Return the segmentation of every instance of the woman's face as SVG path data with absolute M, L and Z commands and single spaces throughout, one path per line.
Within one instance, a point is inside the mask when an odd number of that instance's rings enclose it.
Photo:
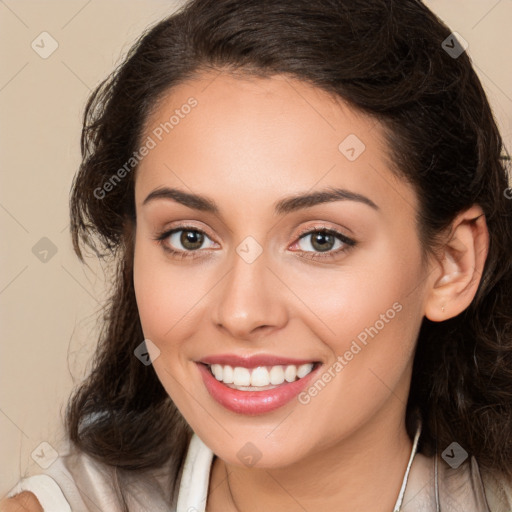
M 429 283 L 428 265 L 423 265 L 416 223 L 417 200 L 411 187 L 391 173 L 380 124 L 314 87 L 285 77 L 241 79 L 225 74 L 207 74 L 174 88 L 148 119 L 143 139 L 145 155 L 137 170 L 135 192 L 137 221 L 135 243 L 134 284 L 145 339 L 151 341 L 154 368 L 162 384 L 194 431 L 223 459 L 233 464 L 256 464 L 261 467 L 282 467 L 342 444 L 373 438 L 382 442 L 382 425 L 402 425 L 416 339 L 423 316 Z

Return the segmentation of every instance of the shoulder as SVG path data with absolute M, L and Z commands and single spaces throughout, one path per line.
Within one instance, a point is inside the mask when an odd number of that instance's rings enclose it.
M 414 512 L 430 510 L 449 510 L 453 512 L 512 512 L 512 480 L 500 474 L 489 472 L 481 468 L 473 456 L 461 463 L 447 463 L 441 456 L 428 456 L 418 453 L 415 457 L 411 470 L 404 497 L 403 512 Z
M 55 480 L 49 476 L 44 474 L 40 474 L 21 479 L 8 493 L 5 501 L 2 502 L 2 507 L 10 507 L 5 509 L 6 512 L 19 510 L 16 508 L 10 509 L 11 506 L 18 507 L 23 506 L 22 510 L 27 510 L 33 512 L 44 512 L 48 511 L 57 512 L 71 512 L 70 504 L 66 499 L 61 489 Z M 0 512 L 4 512 L 4 508 L 0 508 Z
M 512 512 L 512 476 L 508 476 L 500 473 L 488 471 L 481 469 L 481 474 L 486 496 L 491 512 Z
M 36 496 L 31 491 L 23 491 L 11 498 L 5 498 L 0 501 L 0 512 L 45 512 Z
M 156 469 L 127 471 L 101 462 L 83 452 L 66 446 L 60 450 L 57 459 L 40 474 L 22 478 L 8 494 L 4 506 L 18 505 L 21 500 L 30 500 L 34 505 L 26 510 L 37 512 L 70 512 L 74 510 L 88 511 L 105 510 L 116 511 L 123 510 L 123 499 L 131 510 L 145 509 L 149 506 L 151 510 L 171 510 L 172 492 L 169 471 L 166 465 Z M 6 508 L 5 512 L 12 510 L 20 512 L 25 509 Z M 122 496 L 115 490 L 117 483 L 122 492 Z M 25 491 L 25 495 L 21 499 L 19 494 Z M 4 508 L 0 508 L 0 512 L 4 512 Z M 33 508 L 37 504 L 40 508 Z
M 439 480 L 438 484 L 441 503 L 452 506 L 456 502 L 460 509 L 452 508 L 463 511 L 474 510 L 489 512 L 512 512 L 512 479 L 496 471 L 491 471 L 480 466 L 475 457 L 471 455 L 464 463 L 459 466 L 454 467 L 439 458 Z

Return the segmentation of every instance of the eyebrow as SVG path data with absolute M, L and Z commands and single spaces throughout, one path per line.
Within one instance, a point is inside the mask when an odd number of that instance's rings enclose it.
M 282 215 L 321 204 L 337 201 L 355 201 L 366 205 L 375 210 L 379 210 L 379 208 L 372 200 L 365 196 L 345 189 L 335 188 L 332 187 L 322 191 L 309 192 L 296 194 L 277 201 L 274 205 L 274 212 L 278 215 Z M 143 206 L 155 200 L 160 199 L 172 200 L 190 208 L 218 215 L 220 214 L 220 210 L 216 203 L 208 197 L 186 192 L 175 188 L 161 187 L 151 192 L 144 200 L 142 204 Z

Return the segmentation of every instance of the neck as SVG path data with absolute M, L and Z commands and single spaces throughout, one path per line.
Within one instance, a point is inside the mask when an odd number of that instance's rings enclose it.
M 345 512 L 360 510 L 391 512 L 398 497 L 413 445 L 405 428 L 405 408 L 401 406 L 402 414 L 396 415 L 396 408 L 392 414 L 383 410 L 351 436 L 292 465 L 279 469 L 249 468 L 226 464 L 221 459 L 215 458 L 212 474 L 211 488 L 217 490 L 209 498 L 208 511 L 222 510 L 226 511 L 253 512 L 286 510 L 291 512 L 309 510 Z

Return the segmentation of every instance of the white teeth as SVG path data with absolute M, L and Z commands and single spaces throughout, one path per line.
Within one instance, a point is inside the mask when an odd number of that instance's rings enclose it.
M 313 363 L 307 363 L 302 365 L 297 368 L 297 377 L 302 378 L 304 377 L 312 371 L 313 367 Z
M 231 384 L 233 383 L 234 373 L 233 368 L 230 366 L 224 366 L 223 369 L 223 376 L 222 381 L 226 384 Z
M 283 383 L 285 379 L 284 371 L 282 366 L 273 366 L 270 371 L 270 383 L 273 385 L 279 385 Z
M 285 370 L 284 374 L 286 382 L 292 382 L 296 380 L 297 373 L 297 369 L 296 366 L 292 365 L 288 365 Z
M 254 388 L 264 388 L 270 386 L 277 386 L 287 382 L 293 382 L 298 378 L 303 378 L 312 371 L 314 363 L 306 363 L 298 367 L 294 365 L 289 365 L 285 366 L 279 365 L 268 367 L 262 366 L 251 369 L 243 367 L 232 367 L 228 365 L 213 364 L 210 367 L 212 373 L 216 379 L 226 384 L 230 384 L 230 387 L 237 388 L 244 390 L 250 390 Z
M 269 374 L 268 370 L 264 367 L 258 367 L 252 370 L 251 377 L 251 386 L 265 386 L 269 385 L 270 381 Z
M 213 374 L 217 380 L 222 381 L 223 379 L 223 368 L 222 366 L 218 364 L 215 364 L 211 366 L 211 370 Z
M 251 383 L 251 372 L 247 368 L 241 367 L 235 367 L 233 373 L 233 384 L 236 386 L 249 386 Z

